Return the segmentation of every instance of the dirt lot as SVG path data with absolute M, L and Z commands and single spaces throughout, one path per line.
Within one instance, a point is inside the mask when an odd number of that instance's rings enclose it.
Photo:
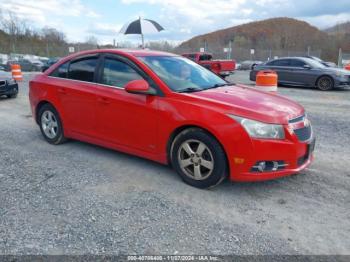
M 153 162 L 88 144 L 74 141 L 58 146 L 52 146 L 45 142 L 31 116 L 28 101 L 28 80 L 32 75 L 26 74 L 17 99 L 0 99 L 0 254 L 203 254 L 350 254 L 350 112 L 350 89 L 327 92 L 300 88 L 280 88 L 280 93 L 300 102 L 307 110 L 317 136 L 316 159 L 312 166 L 300 174 L 278 180 L 260 183 L 233 183 L 227 182 L 212 190 L 201 190 L 185 185 L 170 168 Z M 248 72 L 238 72 L 230 79 L 236 82 L 248 82 Z

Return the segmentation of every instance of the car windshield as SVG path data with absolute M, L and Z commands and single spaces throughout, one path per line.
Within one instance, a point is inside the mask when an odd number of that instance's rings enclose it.
M 319 62 L 315 60 L 309 58 L 308 57 L 306 62 L 313 68 L 326 68 L 326 66 Z
M 308 57 L 314 60 L 319 62 L 323 62 L 324 61 L 317 57 Z
M 228 84 L 227 82 L 205 68 L 188 59 L 178 56 L 144 56 L 139 58 L 148 66 L 167 84 L 169 88 L 176 92 L 194 92 L 226 85 Z

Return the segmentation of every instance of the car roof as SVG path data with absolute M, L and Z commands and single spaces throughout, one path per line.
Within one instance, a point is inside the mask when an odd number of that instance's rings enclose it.
M 309 61 L 314 59 L 306 57 L 305 57 L 279 57 L 281 58 L 273 59 L 266 62 L 268 62 L 281 60 L 288 59 L 297 59 L 305 61 Z
M 81 55 L 85 55 L 93 53 L 110 53 L 122 55 L 130 55 L 135 57 L 150 56 L 177 56 L 176 54 L 168 53 L 169 52 L 158 51 L 143 49 L 94 49 L 96 50 L 92 50 L 82 51 L 71 55 L 68 57 L 76 57 Z

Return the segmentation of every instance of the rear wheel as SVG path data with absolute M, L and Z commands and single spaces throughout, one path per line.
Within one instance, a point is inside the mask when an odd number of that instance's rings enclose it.
M 317 88 L 322 91 L 327 91 L 333 89 L 334 85 L 333 79 L 331 77 L 327 76 L 322 76 L 322 77 L 318 79 L 317 84 Z
M 58 113 L 55 108 L 51 105 L 49 104 L 45 104 L 40 108 L 38 116 L 39 116 L 39 123 L 42 134 L 48 143 L 57 145 L 65 142 L 66 140 L 63 133 L 62 123 Z
M 186 183 L 197 188 L 206 188 L 213 187 L 221 183 L 226 176 L 227 167 L 226 156 L 221 146 L 215 138 L 202 130 L 197 128 L 192 128 L 185 130 L 178 135 L 174 141 L 171 152 L 171 159 L 172 165 L 177 172 Z

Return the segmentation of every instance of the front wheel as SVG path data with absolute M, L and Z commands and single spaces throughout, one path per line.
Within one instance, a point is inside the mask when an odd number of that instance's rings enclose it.
M 328 76 L 324 76 L 320 78 L 317 82 L 317 88 L 322 91 L 327 91 L 333 89 L 334 85 L 334 82 L 332 78 Z
M 195 128 L 190 128 L 180 133 L 173 142 L 171 153 L 171 161 L 174 168 L 183 180 L 190 185 L 199 188 L 206 188 L 213 187 L 221 183 L 227 175 L 227 165 L 225 153 L 218 141 L 213 137 L 201 129 Z
M 48 143 L 57 145 L 62 143 L 66 141 L 66 140 L 63 133 L 62 123 L 59 115 L 55 108 L 51 105 L 49 104 L 45 104 L 40 108 L 39 113 L 39 123 L 42 134 Z

